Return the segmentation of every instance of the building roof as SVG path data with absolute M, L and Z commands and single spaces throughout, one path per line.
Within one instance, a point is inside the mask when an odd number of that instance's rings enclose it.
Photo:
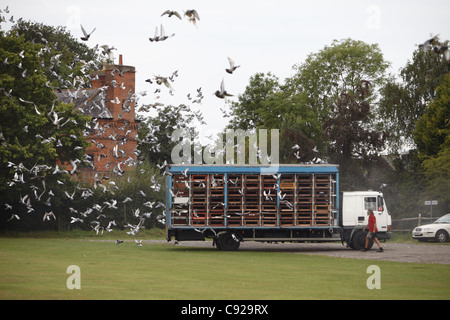
M 92 89 L 67 90 L 63 90 L 55 93 L 57 96 L 59 101 L 67 104 L 74 103 L 74 111 L 78 111 L 85 115 L 91 116 L 93 118 L 101 118 L 112 119 L 113 117 L 110 111 L 106 106 L 106 91 L 109 86 L 104 86 L 104 87 Z

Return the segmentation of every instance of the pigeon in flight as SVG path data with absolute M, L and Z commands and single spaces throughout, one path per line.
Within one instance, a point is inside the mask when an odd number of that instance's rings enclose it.
M 161 16 L 166 15 L 168 15 L 168 17 L 172 17 L 174 15 L 180 19 L 180 20 L 182 19 L 180 15 L 177 11 L 165 10 L 167 11 L 163 12 Z
M 81 40 L 86 41 L 90 38 L 91 34 L 97 29 L 95 28 L 91 31 L 92 32 L 88 34 L 82 25 L 80 25 L 83 33 L 84 35 L 85 36 L 81 37 L 80 36 Z
M 188 10 L 183 14 L 186 16 L 187 16 L 189 21 L 196 25 L 196 21 L 201 19 L 199 17 L 199 16 L 196 10 L 192 9 L 193 10 Z
M 241 66 L 235 66 L 235 65 L 234 61 L 230 58 L 228 56 L 228 59 L 230 66 L 229 68 L 225 69 L 227 73 L 232 74 L 233 72 L 234 71 L 239 67 Z
M 158 33 L 158 27 L 156 27 L 155 32 L 155 34 L 153 38 L 149 37 L 150 42 L 156 41 L 154 42 L 163 41 L 167 39 L 167 38 L 172 37 L 176 34 L 173 33 L 172 35 L 168 36 L 165 35 L 165 33 L 162 23 L 160 26 L 159 36 Z
M 224 87 L 224 80 L 222 80 L 220 88 L 220 90 L 217 90 L 215 93 L 215 94 L 218 98 L 222 98 L 222 99 L 226 97 L 227 96 L 232 96 L 231 94 L 227 93 Z

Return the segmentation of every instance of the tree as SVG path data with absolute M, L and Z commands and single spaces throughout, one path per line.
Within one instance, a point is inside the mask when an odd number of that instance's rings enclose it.
M 41 201 L 51 189 L 56 190 L 61 189 L 56 186 L 57 175 L 63 184 L 66 179 L 57 174 L 53 175 L 58 161 L 76 161 L 83 162 L 85 149 L 88 144 L 84 137 L 84 129 L 89 119 L 77 113 L 73 113 L 73 105 L 60 104 L 48 83 L 39 53 L 44 49 L 45 45 L 28 42 L 23 35 L 19 36 L 14 29 L 7 33 L 0 31 L 0 109 L 2 115 L 0 122 L 0 185 L 1 203 L 20 204 L 15 209 L 15 213 L 27 212 L 38 209 L 30 203 Z M 6 215 L 2 215 L 2 220 L 6 219 Z
M 341 40 L 334 40 L 330 46 L 326 46 L 318 52 L 310 54 L 307 58 L 304 63 L 295 65 L 293 68 L 296 72 L 291 78 L 287 79 L 287 85 L 294 92 L 305 92 L 308 106 L 317 114 L 322 122 L 329 117 L 331 113 L 335 112 L 335 101 L 340 98 L 341 93 L 344 92 L 349 95 L 354 95 L 358 89 L 363 80 L 371 83 L 372 87 L 372 94 L 370 99 L 374 107 L 379 98 L 378 91 L 386 79 L 386 71 L 390 64 L 385 61 L 378 45 L 374 44 L 371 45 L 364 42 L 350 39 Z M 371 120 L 376 120 L 375 117 Z
M 62 26 L 55 27 L 36 22 L 19 19 L 12 27 L 11 31 L 19 36 L 23 36 L 25 40 L 35 44 L 41 44 L 42 46 L 39 52 L 41 60 L 42 69 L 51 86 L 60 89 L 82 87 L 86 87 L 90 86 L 89 71 L 94 70 L 99 70 L 102 64 L 101 60 L 95 48 L 89 48 L 86 44 L 81 42 L 76 39 Z
M 194 115 L 189 112 L 186 112 L 186 105 L 180 105 L 177 107 L 168 105 L 163 108 L 157 110 L 158 114 L 154 117 L 149 117 L 146 121 L 142 121 L 139 130 L 140 145 L 138 146 L 139 150 L 139 159 L 146 160 L 155 165 L 161 166 L 164 162 L 171 163 L 171 151 L 177 142 L 171 140 L 171 136 L 174 130 L 178 128 L 184 128 L 190 130 L 191 136 L 195 136 L 193 127 L 191 127 Z
M 450 187 L 450 73 L 447 73 L 442 82 L 436 89 L 436 97 L 429 105 L 426 112 L 420 117 L 416 123 L 414 134 L 414 140 L 417 146 L 419 157 L 422 161 L 423 171 L 427 178 L 426 189 L 427 194 L 441 200 L 443 207 L 448 209 L 450 204 L 450 197 L 447 191 Z
M 368 97 L 370 97 L 370 82 L 363 81 L 350 93 L 343 92 L 336 103 L 336 107 L 337 113 L 324 122 L 323 127 L 325 136 L 330 142 L 328 149 L 329 156 L 331 161 L 340 165 L 340 169 L 343 179 L 341 183 L 344 190 L 350 190 L 365 185 L 367 181 L 361 181 L 374 160 L 377 160 L 379 151 L 384 147 L 384 143 L 387 137 L 387 133 L 378 131 L 370 126 L 372 115 Z
M 323 149 L 323 143 L 321 129 L 321 125 L 316 113 L 307 106 L 304 94 L 292 92 L 284 85 L 280 84 L 279 79 L 270 73 L 266 75 L 262 73 L 258 73 L 250 78 L 249 84 L 243 94 L 239 96 L 238 101 L 232 104 L 231 108 L 233 117 L 228 127 L 234 129 L 241 129 L 245 130 L 254 129 L 279 129 L 282 139 L 280 142 L 280 160 L 284 163 L 292 162 L 297 163 L 300 161 L 305 162 L 312 160 L 317 155 L 311 151 L 315 148 Z M 293 150 L 291 147 L 297 144 L 301 146 L 300 150 Z
M 413 52 L 412 60 L 408 62 L 400 72 L 400 82 L 394 78 L 390 78 L 385 84 L 381 90 L 382 96 L 379 109 L 380 115 L 385 121 L 385 125 L 390 132 L 389 144 L 395 150 L 400 149 L 406 145 L 414 148 L 414 139 L 413 134 L 417 121 L 426 111 L 429 104 L 436 96 L 436 89 L 450 69 L 450 64 L 443 55 L 436 52 L 431 47 L 426 49 L 420 47 Z M 442 45 L 449 45 L 447 41 Z M 437 36 L 435 41 L 439 41 Z

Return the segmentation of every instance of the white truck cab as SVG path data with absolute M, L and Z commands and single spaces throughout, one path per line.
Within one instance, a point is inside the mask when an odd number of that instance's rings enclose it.
M 341 206 L 342 222 L 342 226 L 344 229 L 351 230 L 350 240 L 354 238 L 363 239 L 363 237 L 360 233 L 362 228 L 368 224 L 368 217 L 367 210 L 372 209 L 377 222 L 378 236 L 379 239 L 390 239 L 390 229 L 392 221 L 384 200 L 383 194 L 381 192 L 373 191 L 353 191 L 351 192 L 343 192 L 341 197 L 342 201 Z

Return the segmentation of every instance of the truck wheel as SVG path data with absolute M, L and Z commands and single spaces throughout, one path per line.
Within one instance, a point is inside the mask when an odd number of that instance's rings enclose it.
M 240 245 L 240 242 L 238 238 L 233 234 L 228 232 L 220 235 L 219 234 L 217 246 L 220 250 L 227 251 L 234 251 L 238 249 Z
M 366 234 L 366 233 L 362 231 L 359 231 L 355 233 L 352 239 L 352 245 L 351 247 L 356 250 L 360 250 L 364 248 L 365 248 Z M 373 240 L 371 239 L 370 238 L 367 249 L 371 249 L 373 245 Z
M 435 238 L 437 242 L 443 243 L 447 241 L 449 237 L 448 233 L 444 230 L 440 230 L 436 233 Z

